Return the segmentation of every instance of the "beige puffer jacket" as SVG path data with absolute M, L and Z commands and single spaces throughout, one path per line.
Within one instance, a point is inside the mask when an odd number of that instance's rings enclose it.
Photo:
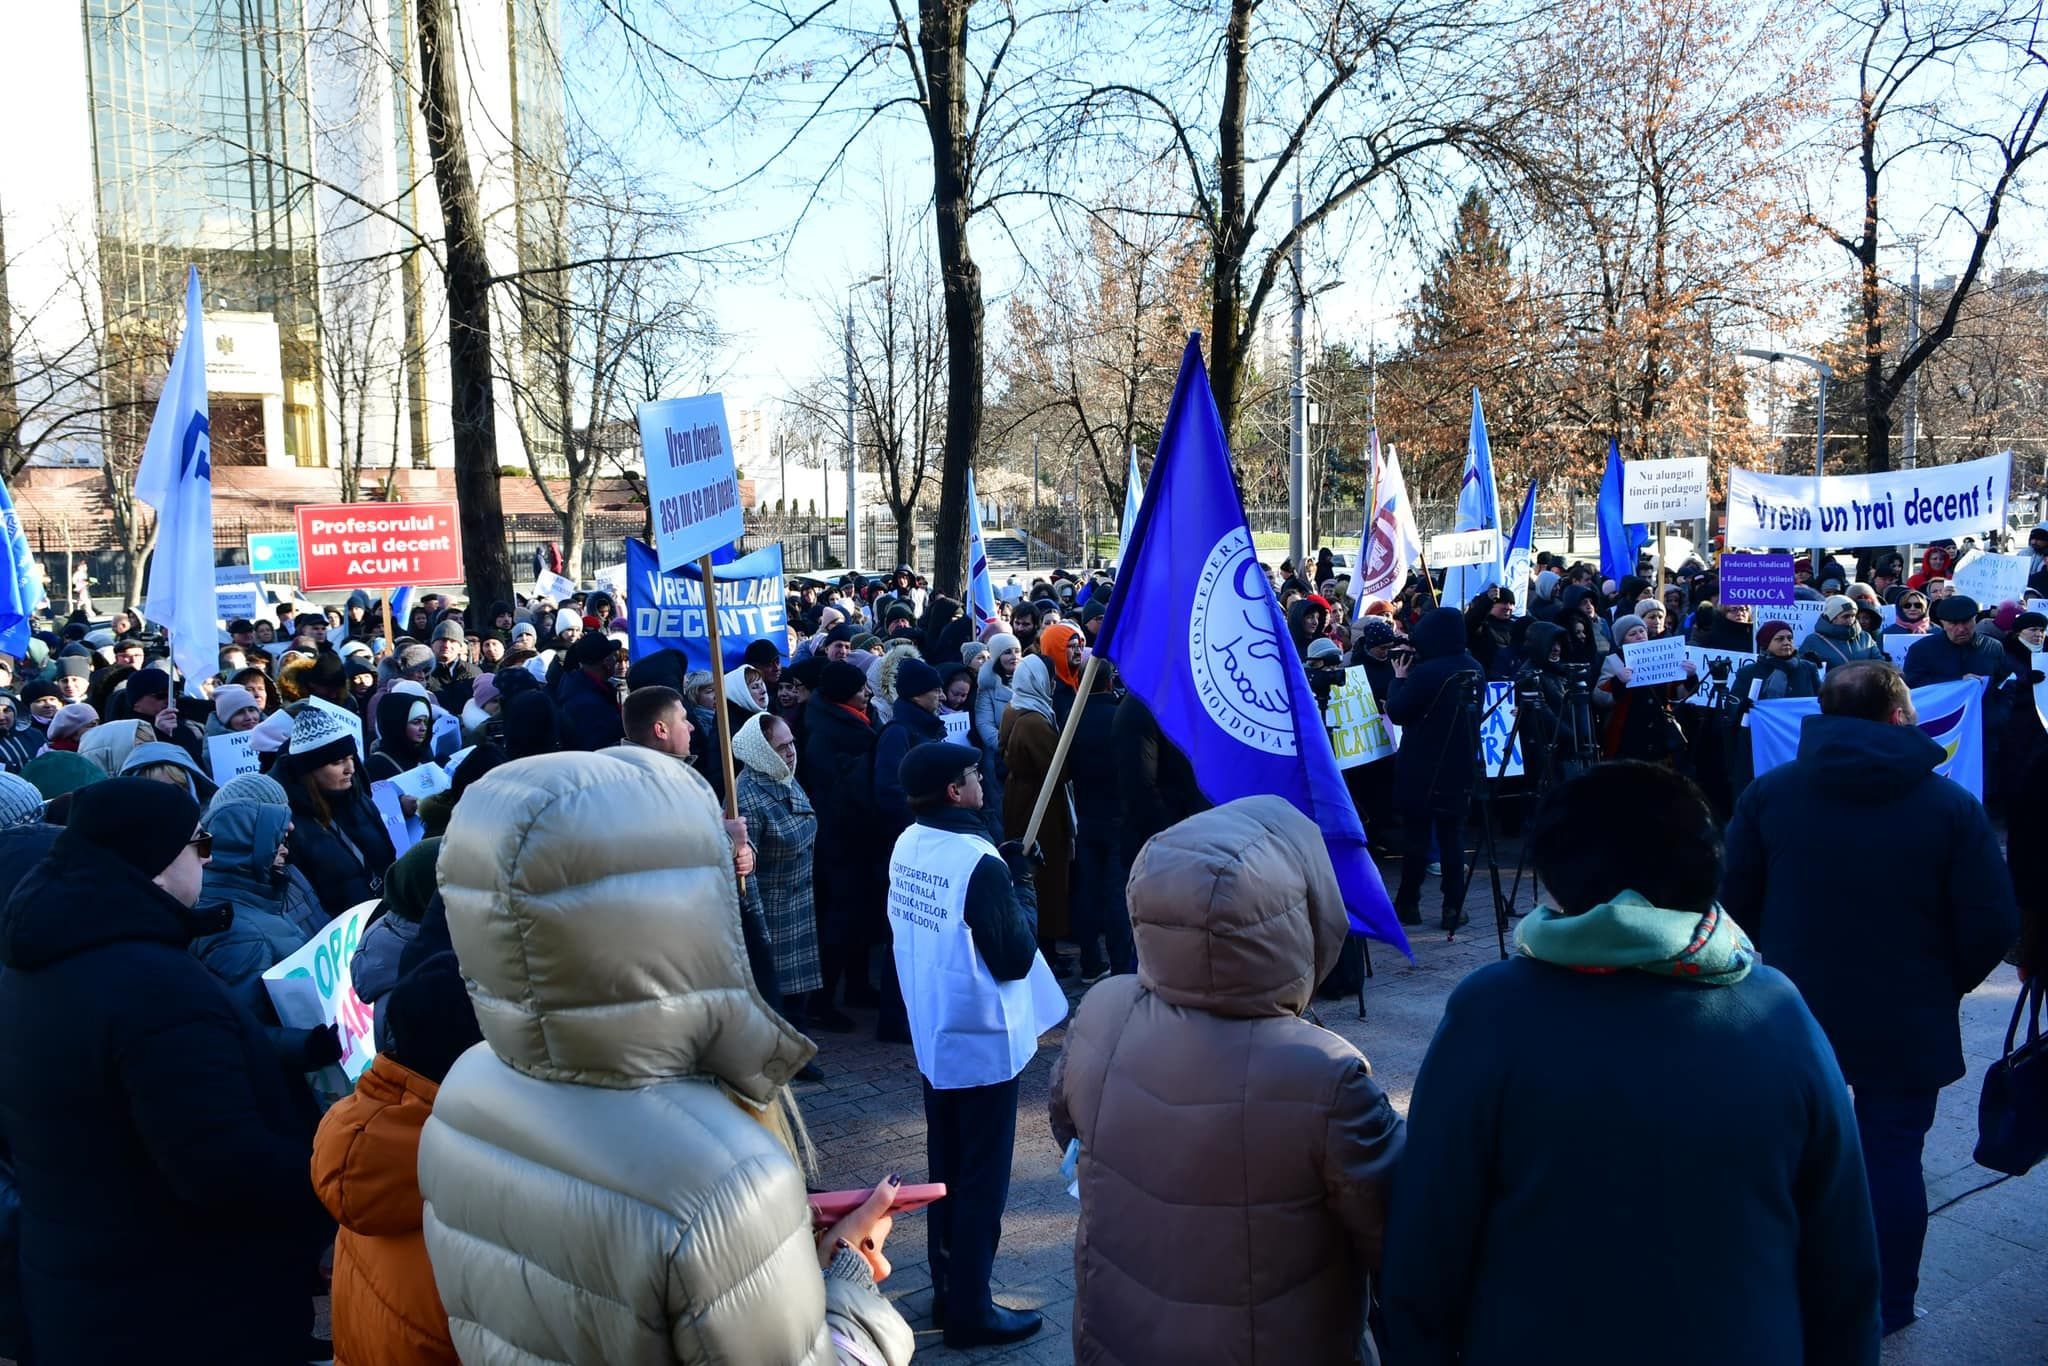
M 468 790 L 448 826 L 437 870 L 451 934 L 485 1041 L 460 1058 L 441 1087 L 418 1152 L 426 1244 L 459 1355 L 468 1364 L 831 1363 L 834 1331 L 891 1365 L 910 1359 L 912 1335 L 849 1252 L 820 1276 L 800 1170 L 774 1136 L 721 1087 L 764 1105 L 815 1050 L 757 996 L 746 963 L 727 840 L 708 784 L 667 754 L 621 746 L 596 753 L 540 755 L 505 765 Z
M 1316 983 L 1335 965 L 1347 919 L 1318 827 L 1279 797 L 1252 797 L 1190 817 L 1149 840 L 1135 863 L 1127 893 L 1138 953 L 1138 974 L 1111 978 L 1091 989 L 1077 1010 L 1052 1079 L 1051 1119 L 1056 1141 L 1082 1140 L 1073 1345 L 1077 1363 L 1309 1363 L 1332 1366 L 1365 1360 L 1364 1313 L 1368 1275 L 1379 1262 L 1390 1181 L 1405 1129 L 1351 1043 L 1301 1018 Z

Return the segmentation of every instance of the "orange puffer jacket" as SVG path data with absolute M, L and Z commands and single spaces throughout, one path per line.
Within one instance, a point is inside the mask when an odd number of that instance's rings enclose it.
M 437 1084 L 380 1054 L 360 1079 L 354 1092 L 327 1112 L 315 1137 L 311 1170 L 315 1191 L 340 1226 L 334 1259 L 332 1311 L 335 1366 L 455 1366 L 458 1361 L 425 1246 L 417 1162 L 421 1134 L 438 1090 Z

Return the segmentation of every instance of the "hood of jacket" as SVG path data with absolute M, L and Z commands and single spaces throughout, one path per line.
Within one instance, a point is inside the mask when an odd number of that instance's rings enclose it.
M 1531 666 L 1540 670 L 1558 667 L 1551 664 L 1550 655 L 1552 648 L 1561 642 L 1565 633 L 1563 628 L 1549 622 L 1532 621 L 1527 628 L 1525 638 L 1525 657 Z
M 728 843 L 717 802 L 704 779 L 668 754 L 627 746 L 590 753 L 538 755 L 501 766 L 467 791 L 451 817 L 437 864 L 447 923 L 485 1040 L 504 1064 L 530 1077 L 626 1089 L 666 1079 L 711 1075 L 761 1105 L 815 1052 L 812 1044 L 765 1005 L 748 970 Z
M 125 761 L 138 742 L 144 724 L 129 718 L 110 721 L 88 731 L 78 744 L 78 753 L 109 777 L 118 776 Z
M 205 828 L 213 835 L 213 854 L 207 870 L 256 875 L 267 882 L 277 849 L 291 820 L 291 812 L 287 806 L 251 801 L 237 801 L 209 806 Z
M 1561 590 L 1558 599 L 1560 616 L 1567 616 L 1581 611 L 1581 604 L 1593 595 L 1593 590 L 1585 585 L 1569 585 Z
M 323 1120 L 315 1136 L 310 1170 L 316 1194 L 340 1226 L 365 1237 L 390 1237 L 420 1231 L 423 1223 L 423 1204 L 417 1175 L 419 1140 L 439 1089 L 436 1083 L 404 1067 L 387 1054 L 379 1052 L 350 1095 L 337 1103 Z
M 1902 792 L 1934 778 L 1934 768 L 1948 758 L 1946 750 L 1916 726 L 1902 726 L 1844 716 L 1820 714 L 1802 720 L 1797 763 L 1811 774 L 1825 795 L 1855 803 L 1890 801 Z
M 1296 1016 L 1307 1006 L 1315 986 L 1334 966 L 1347 932 L 1347 918 L 1325 843 L 1316 825 L 1281 797 L 1259 796 L 1240 799 L 1187 818 L 1148 841 L 1136 861 L 1129 885 L 1129 906 L 1138 953 L 1140 985 L 1171 1004 L 1229 1017 Z
M 1454 608 L 1440 607 L 1424 615 L 1409 635 L 1421 659 L 1430 659 L 1464 654 L 1467 646 L 1467 634 L 1463 616 Z
M 374 709 L 377 735 L 376 749 L 409 763 L 418 762 L 423 756 L 408 741 L 405 729 L 411 710 L 423 700 L 412 694 L 393 691 L 378 699 Z M 433 708 L 429 701 L 426 705 L 431 718 Z

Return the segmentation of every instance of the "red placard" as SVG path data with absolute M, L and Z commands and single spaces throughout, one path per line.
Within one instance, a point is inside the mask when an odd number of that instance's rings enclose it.
M 453 502 L 304 505 L 295 508 L 301 553 L 300 586 L 305 591 L 351 588 L 376 588 L 409 585 L 453 585 L 463 582 L 457 504 Z

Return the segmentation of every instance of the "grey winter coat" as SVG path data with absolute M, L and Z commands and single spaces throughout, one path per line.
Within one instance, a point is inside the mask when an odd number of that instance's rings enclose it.
M 469 1366 L 538 1366 L 542 1363 L 834 1362 L 834 1334 L 889 1366 L 908 1361 L 914 1343 L 906 1325 L 849 1252 L 820 1276 L 800 1168 L 760 1117 L 814 1047 L 762 1002 L 747 967 L 727 838 L 709 784 L 669 755 L 629 746 L 529 757 L 501 767 L 468 791 L 452 816 L 437 865 L 443 905 L 485 1042 L 460 1057 L 441 1086 L 418 1149 L 425 1239 L 456 1349 Z

